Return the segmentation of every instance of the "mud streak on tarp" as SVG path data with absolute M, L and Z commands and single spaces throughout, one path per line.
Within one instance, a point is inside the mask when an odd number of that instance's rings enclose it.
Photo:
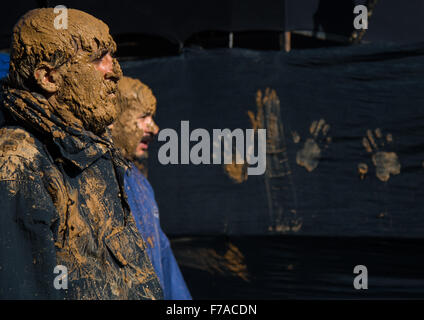
M 292 173 L 288 159 L 286 141 L 284 133 L 284 127 L 280 111 L 280 102 L 275 90 L 268 88 L 263 92 L 258 90 L 256 96 L 256 101 L 257 109 L 256 114 L 251 111 L 247 113 L 253 129 L 266 129 L 267 140 L 266 145 L 267 154 L 266 159 L 267 166 L 264 176 L 267 195 L 270 221 L 268 231 L 282 233 L 299 231 L 302 225 L 302 219 L 298 216 L 296 192 L 292 178 Z M 238 152 L 237 148 L 233 148 L 233 163 L 224 165 L 224 172 L 236 183 L 242 183 L 248 179 L 247 170 L 247 163 L 239 164 L 235 162 L 236 156 Z

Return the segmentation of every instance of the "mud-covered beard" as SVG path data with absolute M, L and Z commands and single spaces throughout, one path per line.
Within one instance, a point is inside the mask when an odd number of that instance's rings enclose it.
M 146 151 L 145 151 L 140 155 L 135 155 L 134 157 L 134 161 L 141 161 L 139 162 L 147 160 L 149 156 L 147 149 Z
M 136 111 L 130 109 L 122 112 L 119 117 L 115 122 L 111 131 L 113 140 L 116 147 L 120 149 L 124 157 L 130 161 L 134 161 L 135 157 L 135 151 L 143 136 L 143 131 L 138 127 L 136 117 Z
M 141 171 L 146 178 L 148 175 L 148 151 L 144 151 L 143 154 L 134 158 L 133 162 L 138 169 Z
M 130 110 L 126 110 L 120 114 L 118 119 L 113 125 L 111 131 L 113 140 L 115 145 L 121 152 L 126 159 L 134 163 L 134 165 L 147 177 L 147 165 L 148 153 L 145 149 L 142 154 L 138 155 L 136 151 L 137 148 L 142 141 L 144 135 L 143 130 L 140 129 L 137 124 L 137 116 L 140 111 L 131 109 Z
M 94 66 L 89 64 L 72 64 L 63 77 L 62 89 L 57 93 L 57 102 L 67 106 L 76 118 L 80 120 L 85 130 L 91 131 L 97 135 L 103 134 L 108 125 L 112 124 L 118 116 L 117 98 L 116 95 L 117 86 L 116 81 L 105 79 L 101 73 L 94 69 Z
M 134 163 L 135 166 L 147 177 L 148 150 L 146 150 L 140 155 L 136 155 L 136 149 L 139 144 L 142 140 L 143 135 L 143 131 L 136 128 L 136 123 L 134 123 L 134 127 L 131 123 L 126 125 L 117 120 L 114 125 L 111 131 L 113 139 L 115 145 L 121 152 L 126 159 Z M 129 130 L 132 126 L 134 130 Z M 118 119 L 122 121 L 122 118 Z

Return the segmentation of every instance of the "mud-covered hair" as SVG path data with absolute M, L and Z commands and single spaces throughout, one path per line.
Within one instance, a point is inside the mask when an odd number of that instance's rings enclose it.
M 106 24 L 94 17 L 84 12 L 73 9 L 68 9 L 68 25 L 67 29 L 56 29 L 54 23 L 57 16 L 54 12 L 54 8 L 41 8 L 29 11 L 19 19 L 13 29 L 9 70 L 9 74 L 7 80 L 7 85 L 15 88 L 36 91 L 40 90 L 34 78 L 34 71 L 43 63 L 47 64 L 51 69 L 56 69 L 68 62 L 81 50 L 89 52 L 93 54 L 101 48 L 106 48 L 111 51 L 116 51 L 116 45 L 109 33 L 109 29 Z
M 153 115 L 155 111 L 156 105 L 156 99 L 151 89 L 146 85 L 140 81 L 140 80 L 124 76 L 123 76 L 118 83 L 118 88 L 117 93 L 118 103 L 120 107 L 122 112 L 128 110 L 132 110 L 141 112 L 141 113 Z

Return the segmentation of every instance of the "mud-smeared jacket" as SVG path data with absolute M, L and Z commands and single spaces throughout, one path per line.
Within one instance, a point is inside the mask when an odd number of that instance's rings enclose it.
M 136 166 L 131 165 L 129 170 L 127 170 L 124 179 L 125 190 L 128 197 L 128 201 L 136 222 L 137 228 L 147 244 L 146 250 L 153 265 L 162 287 L 165 299 L 170 300 L 192 300 L 191 296 L 172 250 L 169 240 L 163 231 L 160 225 L 158 206 L 155 199 L 153 189 L 144 175 L 138 170 Z
M 123 189 L 123 177 L 126 164 L 114 148 L 107 131 L 101 138 L 76 126 L 66 126 L 61 119 L 50 113 L 46 107 L 47 100 L 39 95 L 17 90 L 5 89 L 0 96 L 0 108 L 5 119 L 0 127 L 0 299 L 159 299 L 164 297 L 159 282 L 145 249 L 146 245 L 138 232 Z

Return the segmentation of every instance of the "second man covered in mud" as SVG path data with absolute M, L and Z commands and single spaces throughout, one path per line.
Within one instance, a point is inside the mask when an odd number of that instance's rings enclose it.
M 120 148 L 125 158 L 134 163 L 127 172 L 125 178 L 125 186 L 130 206 L 140 232 L 147 244 L 147 250 L 162 286 L 165 299 L 182 300 L 191 299 L 190 295 L 172 251 L 168 239 L 160 227 L 158 207 L 154 197 L 153 189 L 145 176 L 147 172 L 146 162 L 149 144 L 157 134 L 159 129 L 153 119 L 156 111 L 156 99 L 150 89 L 139 80 L 127 77 L 123 77 L 118 83 L 118 103 L 121 109 L 121 113 L 112 127 L 112 135 L 116 146 Z

